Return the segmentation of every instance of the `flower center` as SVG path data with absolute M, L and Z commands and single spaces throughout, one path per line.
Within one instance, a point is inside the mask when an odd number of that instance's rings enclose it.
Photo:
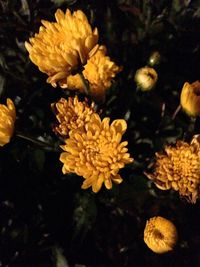
M 154 235 L 156 239 L 160 239 L 160 240 L 164 238 L 164 236 L 159 230 L 155 229 L 154 231 Z
M 200 87 L 195 87 L 194 89 L 194 93 L 196 96 L 200 96 Z
M 147 74 L 153 81 L 155 79 L 155 75 L 153 73 L 149 72 Z

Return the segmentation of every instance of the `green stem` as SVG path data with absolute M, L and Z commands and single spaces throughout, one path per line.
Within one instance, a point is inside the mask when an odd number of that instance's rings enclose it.
M 195 127 L 196 117 L 190 117 L 190 123 L 188 128 L 188 132 L 191 133 L 193 133 L 195 129 Z
M 177 114 L 178 114 L 181 109 L 181 105 L 179 105 L 174 112 L 172 116 L 172 120 L 174 120 Z
M 150 2 L 149 0 L 145 0 L 143 3 L 143 15 L 145 15 L 146 18 L 145 23 L 145 35 L 148 33 L 149 27 L 151 23 L 152 15 L 152 11 L 151 7 Z M 145 12 L 146 10 L 146 14 L 144 14 L 144 10 Z
M 88 95 L 90 94 L 90 91 L 88 83 L 84 76 L 82 72 L 80 72 L 78 73 L 80 77 L 82 82 L 83 82 L 84 88 L 84 90 L 87 96 Z
M 39 140 L 32 137 L 23 133 L 19 132 L 18 133 L 17 131 L 16 136 L 28 141 L 29 141 L 37 145 L 46 149 L 50 151 L 59 152 L 59 150 L 50 144 Z
M 22 25 L 26 26 L 27 25 L 24 21 L 16 11 L 13 11 L 14 16 L 15 16 Z

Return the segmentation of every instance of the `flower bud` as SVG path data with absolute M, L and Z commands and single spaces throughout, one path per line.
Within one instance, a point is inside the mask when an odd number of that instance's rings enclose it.
M 200 114 L 200 82 L 198 81 L 196 81 L 191 84 L 187 83 L 189 82 L 184 83 L 181 94 L 180 99 L 180 103 L 182 107 L 187 114 L 191 116 L 199 116 Z
M 158 51 L 154 51 L 154 53 L 153 51 L 149 58 L 148 63 L 151 67 L 152 67 L 159 64 L 161 59 L 161 56 L 159 52 Z
M 136 82 L 138 87 L 143 91 L 148 91 L 152 89 L 155 85 L 157 81 L 158 77 L 157 72 L 156 73 L 155 69 L 148 67 L 144 67 L 137 70 L 135 76 L 135 82 Z
M 146 224 L 144 231 L 144 241 L 149 248 L 154 252 L 160 254 L 172 251 L 177 241 L 178 237 L 177 231 L 175 225 L 170 221 L 162 217 L 158 216 L 159 217 L 154 217 L 147 221 Z

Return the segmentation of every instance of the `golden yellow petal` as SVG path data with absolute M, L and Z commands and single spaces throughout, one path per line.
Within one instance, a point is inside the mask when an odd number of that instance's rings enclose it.
M 111 189 L 112 187 L 112 183 L 111 179 L 106 179 L 104 182 L 105 186 L 107 189 Z
M 100 177 L 95 180 L 94 181 L 92 185 L 92 190 L 95 194 L 96 193 L 101 189 L 103 181 L 103 179 L 104 178 Z
M 123 180 L 119 174 L 115 175 L 117 176 L 112 176 L 112 181 L 117 184 L 120 184 Z
M 125 132 L 127 128 L 127 124 L 125 120 L 121 119 L 117 119 L 119 120 L 114 120 L 112 124 L 110 125 L 116 128 L 116 131 L 122 133 L 120 134 L 124 134 L 124 132 Z

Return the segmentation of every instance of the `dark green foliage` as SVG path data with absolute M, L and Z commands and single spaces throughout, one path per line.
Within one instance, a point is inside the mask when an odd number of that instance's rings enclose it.
M 160 191 L 145 177 L 144 173 L 152 163 L 156 151 L 162 150 L 165 145 L 180 139 L 188 141 L 195 134 L 199 134 L 200 121 L 191 119 L 181 110 L 173 120 L 174 112 L 179 104 L 179 96 L 184 82 L 193 82 L 200 79 L 200 1 L 175 0 L 171 1 L 159 0 L 109 0 L 105 1 L 79 0 L 11 0 L 1 0 L 0 5 L 0 88 L 1 104 L 8 96 L 15 101 L 17 112 L 17 131 L 48 144 L 33 143 L 18 137 L 13 138 L 10 144 L 0 148 L 0 266 L 17 267 L 54 267 L 80 266 L 92 267 L 175 266 L 200 266 L 200 234 L 199 227 L 200 209 L 198 201 L 195 205 L 188 204 L 184 199 L 180 199 L 177 193 L 168 191 Z M 81 190 L 82 178 L 72 174 L 64 176 L 61 171 L 62 165 L 59 160 L 61 140 L 51 131 L 56 119 L 51 110 L 51 104 L 62 97 L 66 97 L 72 93 L 53 88 L 45 81 L 47 77 L 30 62 L 23 43 L 39 29 L 41 19 L 54 20 L 54 14 L 57 8 L 74 10 L 81 9 L 86 13 L 91 23 L 99 29 L 100 43 L 107 46 L 109 56 L 119 65 L 123 65 L 123 71 L 118 75 L 109 92 L 105 103 L 99 106 L 102 116 L 110 116 L 112 120 L 118 118 L 126 118 L 129 127 L 123 139 L 129 141 L 129 152 L 136 161 L 121 171 L 124 182 L 109 191 L 103 188 L 97 195 L 89 190 Z M 162 256 L 154 254 L 143 243 L 143 231 L 146 220 L 156 215 L 160 215 L 172 220 L 177 227 L 179 234 L 179 241 L 175 250 L 171 253 Z M 159 77 L 156 88 L 149 92 L 138 91 L 134 82 L 134 75 L 137 69 L 147 65 L 150 57 L 155 50 L 160 54 L 159 63 L 154 65 Z

